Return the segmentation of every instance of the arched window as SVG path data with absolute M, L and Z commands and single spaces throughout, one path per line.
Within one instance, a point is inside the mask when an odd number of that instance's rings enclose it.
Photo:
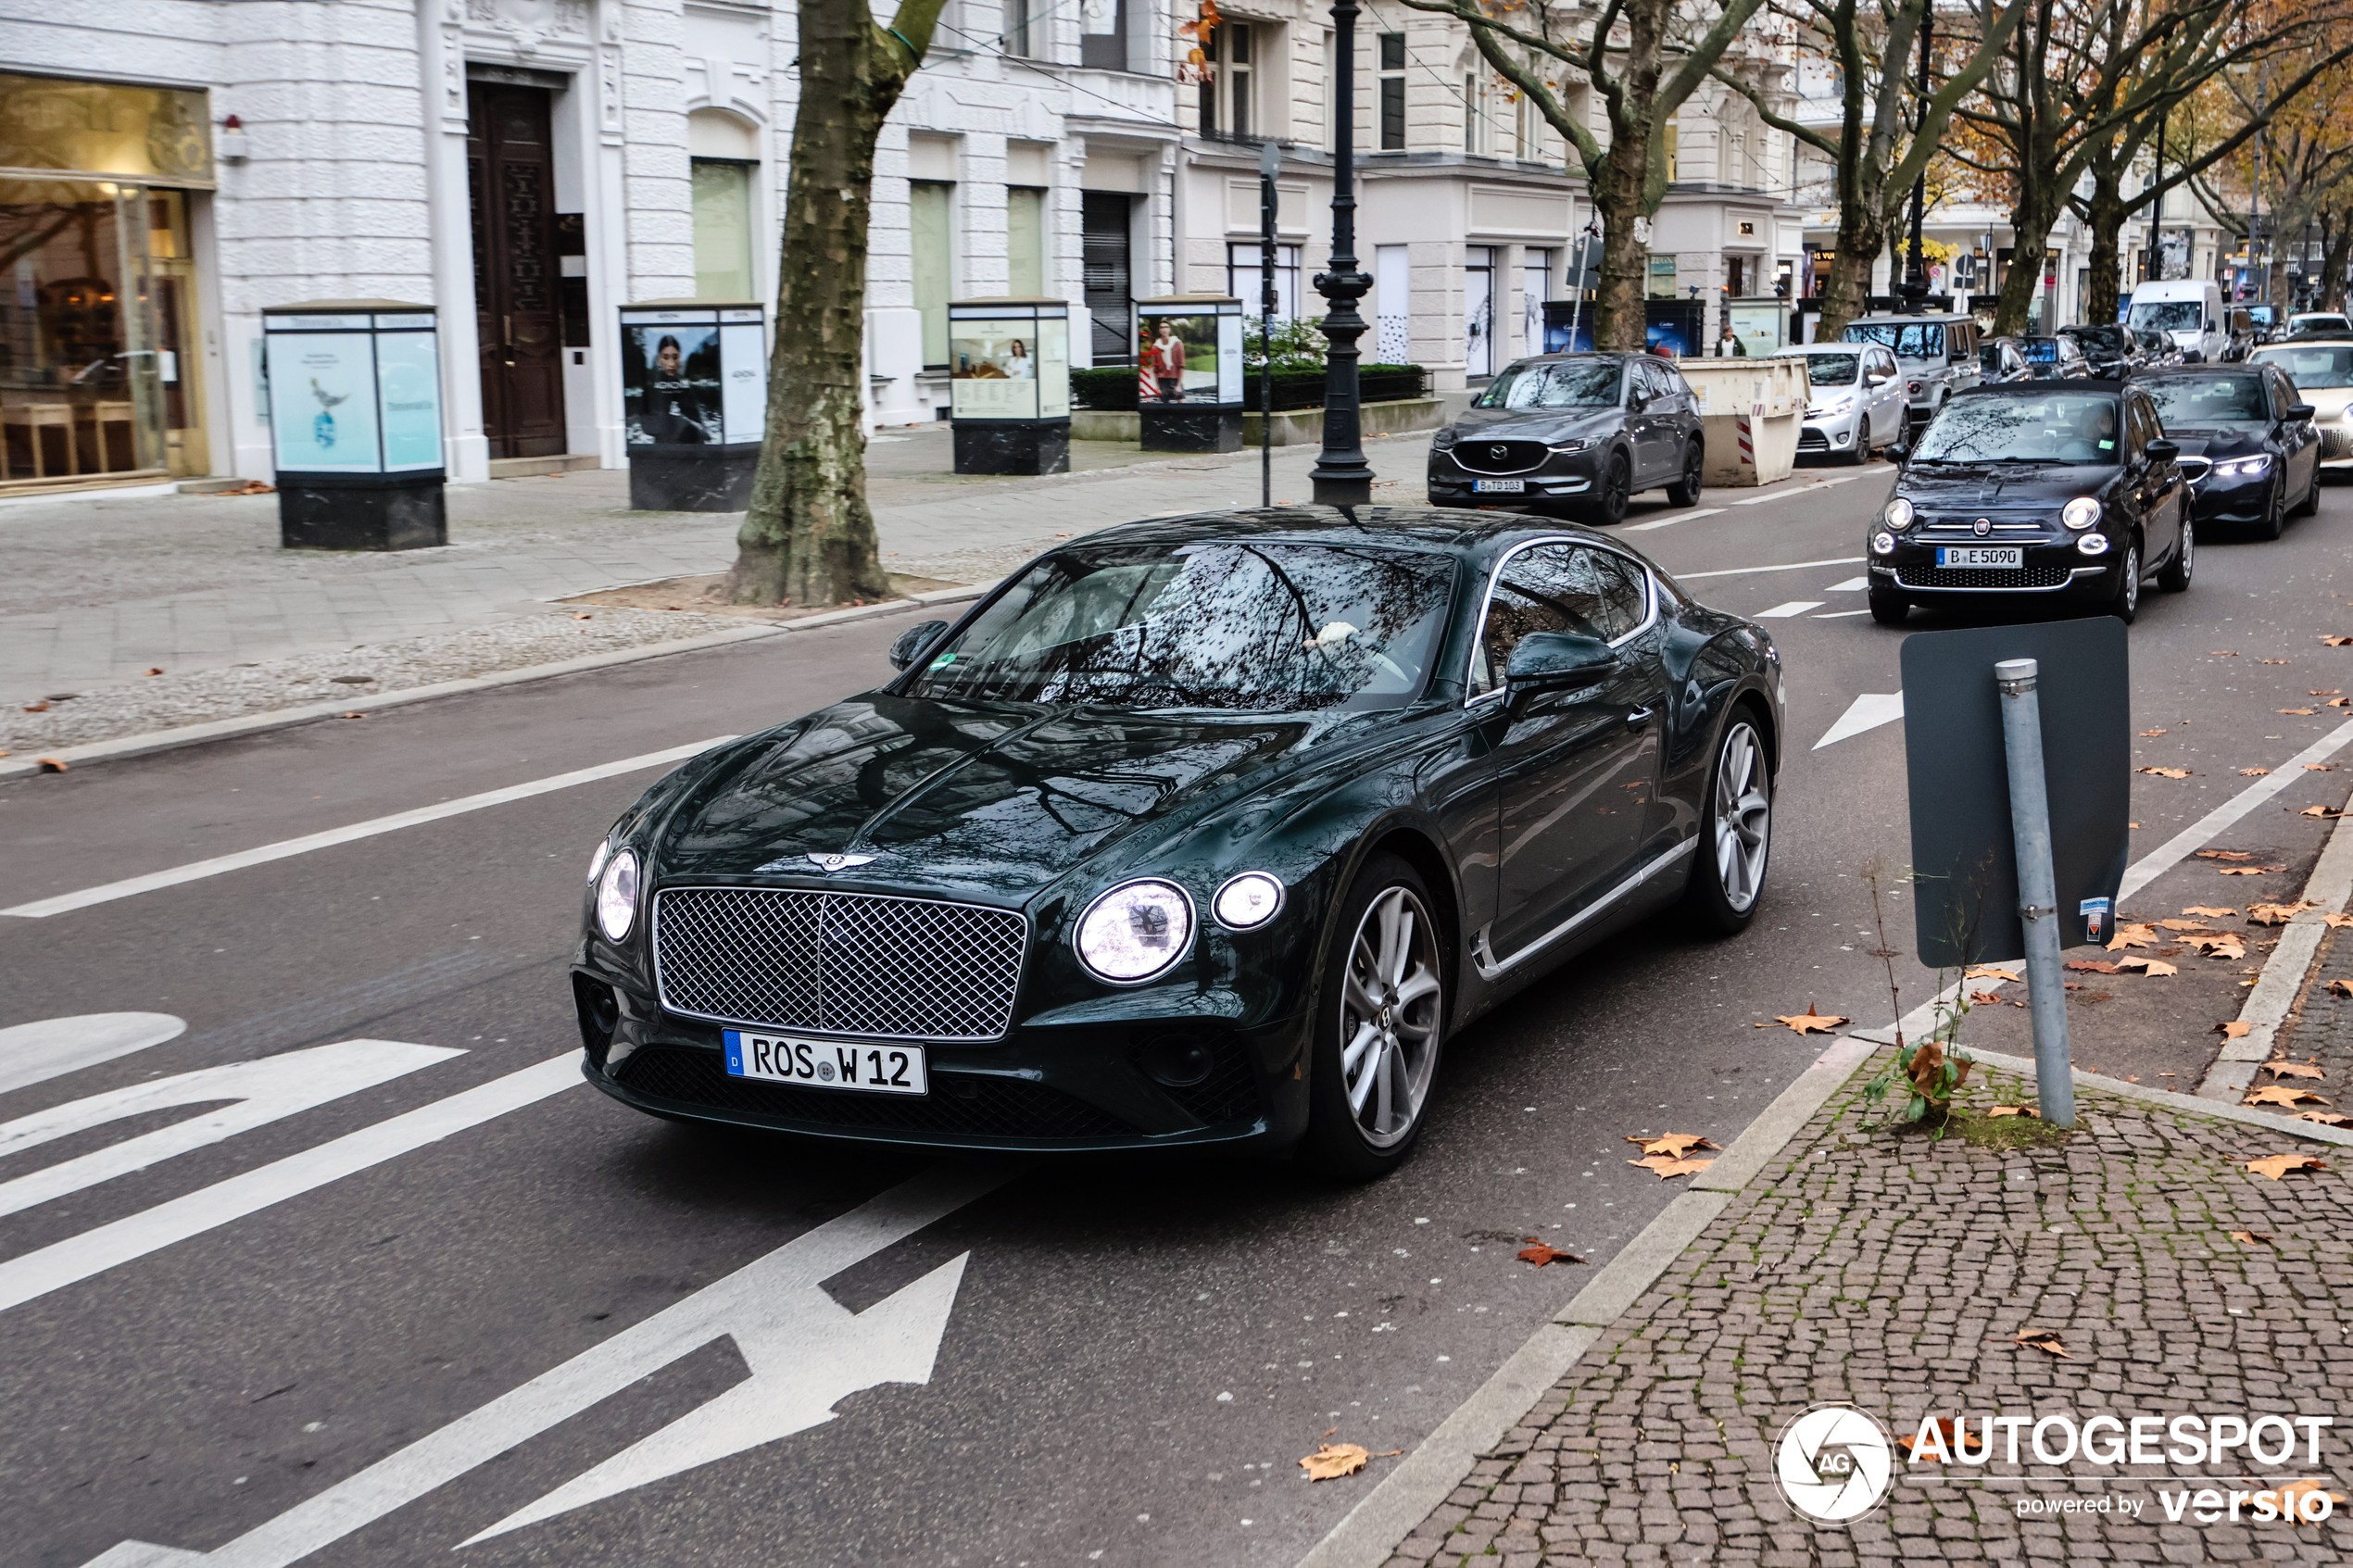
M 758 301 L 764 295 L 755 273 L 753 239 L 754 183 L 759 168 L 759 130 L 742 118 L 724 109 L 707 108 L 693 111 L 688 122 L 697 297 Z

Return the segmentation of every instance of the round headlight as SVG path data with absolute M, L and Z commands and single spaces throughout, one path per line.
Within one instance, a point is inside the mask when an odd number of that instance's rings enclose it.
M 1915 516 L 1914 508 L 1907 499 L 1899 496 L 1890 500 L 1884 509 L 1882 521 L 1885 527 L 1893 531 L 1901 531 L 1908 527 Z
M 2079 537 L 2077 547 L 2080 553 L 2089 556 L 2106 554 L 2109 547 L 2109 540 L 2102 533 L 2090 533 Z
M 1881 555 L 1892 554 L 1896 546 L 1894 535 L 1883 531 L 1876 533 L 1871 542 L 1872 552 Z
M 2082 496 L 2070 500 L 2063 509 L 2062 517 L 2065 526 L 2074 531 L 2091 528 L 2100 521 L 2103 509 L 2100 502 L 2094 497 Z
M 1284 890 L 1281 882 L 1267 873 L 1252 872 L 1239 874 L 1227 882 L 1214 896 L 1212 906 L 1219 921 L 1230 929 L 1245 930 L 1259 926 L 1272 919 L 1283 903 Z
M 611 850 L 611 842 L 609 838 L 600 842 L 594 854 L 587 872 L 586 881 L 593 884 L 606 864 Z
M 1080 918 L 1075 938 L 1076 952 L 1087 968 L 1100 978 L 1118 984 L 1133 984 L 1149 978 L 1171 966 L 1187 950 L 1191 934 L 1192 908 L 1183 890 L 1166 882 L 1149 880 L 1124 884 L 1101 895 Z
M 634 851 L 623 849 L 610 856 L 598 884 L 596 904 L 598 924 L 607 938 L 616 944 L 625 939 L 633 925 L 639 890 L 639 862 Z

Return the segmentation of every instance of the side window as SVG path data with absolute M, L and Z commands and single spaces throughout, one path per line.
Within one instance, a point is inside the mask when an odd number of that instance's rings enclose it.
M 1643 389 L 1655 401 L 1674 395 L 1678 390 L 1673 374 L 1662 366 L 1645 361 L 1636 361 L 1636 368 Z
M 1474 659 L 1471 686 L 1475 696 L 1501 684 L 1511 652 L 1530 633 L 1561 631 L 1610 642 L 1635 630 L 1648 615 L 1647 576 L 1634 564 L 1607 551 L 1572 545 L 1540 545 L 1512 556 L 1496 583 Z
M 2149 405 L 2142 398 L 2134 397 L 2127 400 L 2128 420 L 2127 423 L 2128 458 L 2138 458 L 2143 453 L 2147 442 L 2155 438 L 2157 433 Z

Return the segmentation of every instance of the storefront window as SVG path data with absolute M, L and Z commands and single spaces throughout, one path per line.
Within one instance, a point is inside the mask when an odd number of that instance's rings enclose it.
M 752 257 L 751 181 L 755 166 L 738 161 L 695 157 L 691 160 L 696 296 L 705 299 L 745 301 L 756 299 Z

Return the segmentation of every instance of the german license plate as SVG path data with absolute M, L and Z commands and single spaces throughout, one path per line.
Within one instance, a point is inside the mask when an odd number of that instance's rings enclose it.
M 1474 494 L 1525 494 L 1525 480 L 1479 480 L 1473 483 Z
M 922 1047 L 828 1042 L 729 1030 L 724 1032 L 726 1072 L 733 1076 L 814 1087 L 920 1096 L 927 1094 L 927 1063 Z
M 1936 565 L 1940 567 L 2020 570 L 2023 565 L 2023 546 L 1939 546 L 1936 552 Z

